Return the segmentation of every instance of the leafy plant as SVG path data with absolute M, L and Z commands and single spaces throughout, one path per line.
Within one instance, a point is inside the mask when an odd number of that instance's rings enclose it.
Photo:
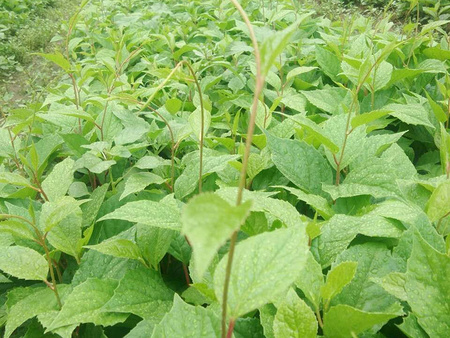
M 450 79 L 448 72 L 449 39 L 442 27 L 448 23 L 441 20 L 400 32 L 394 31 L 388 17 L 378 21 L 360 16 L 335 23 L 289 1 L 197 1 L 181 2 L 175 1 L 84 1 L 68 23 L 62 52 L 38 54 L 66 75 L 47 91 L 45 98 L 4 115 L 0 132 L 0 263 L 2 288 L 0 315 L 5 337 L 24 335 L 160 337 L 369 337 L 443 337 L 449 329 L 449 208 L 450 142 L 449 127 Z

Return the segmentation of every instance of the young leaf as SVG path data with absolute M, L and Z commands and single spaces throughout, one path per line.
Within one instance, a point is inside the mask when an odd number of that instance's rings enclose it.
M 308 305 L 300 298 L 298 296 L 292 288 L 288 292 L 286 297 L 279 305 L 274 319 L 273 326 L 274 334 L 276 338 L 300 338 L 309 337 L 313 338 L 317 336 L 318 324 L 314 313 Z
M 165 316 L 159 324 L 155 328 L 151 337 L 154 338 L 177 337 L 221 337 L 220 321 L 216 314 L 211 309 L 198 306 L 192 306 L 185 303 L 176 293 L 173 300 L 173 307 Z
M 0 251 L 0 269 L 6 273 L 18 278 L 28 280 L 47 280 L 48 269 L 49 269 L 47 262 L 43 256 L 35 250 L 21 246 L 11 246 L 7 247 L 2 247 Z
M 285 292 L 294 282 L 298 277 L 306 261 L 307 241 L 304 227 L 281 229 L 271 232 L 264 233 L 244 240 L 236 246 L 228 296 L 229 317 L 237 318 L 274 300 Z M 219 262 L 214 275 L 215 292 L 217 299 L 222 300 L 223 289 L 228 255 Z
M 114 239 L 109 239 L 98 244 L 85 246 L 87 248 L 98 251 L 104 254 L 111 255 L 115 257 L 133 259 L 143 261 L 143 259 L 138 246 L 131 241 L 127 239 L 117 238 L 112 238 Z
M 46 194 L 50 202 L 55 202 L 66 194 L 73 180 L 74 164 L 75 163 L 71 158 L 67 158 L 59 163 L 55 165 L 52 171 L 46 178 L 42 183 L 42 188 Z
M 48 202 L 44 203 L 40 217 L 39 222 L 40 226 L 45 232 L 49 232 L 55 226 L 72 213 L 81 214 L 80 205 L 84 202 L 75 200 L 71 197 L 66 196 L 59 199 L 54 202 Z
M 28 187 L 32 186 L 30 182 L 25 178 L 18 174 L 5 172 L 0 172 L 0 183 L 5 183 L 13 185 Z
M 157 269 L 159 263 L 163 258 L 167 252 L 177 232 L 173 230 L 159 227 L 153 227 L 143 224 L 138 223 L 136 226 L 137 233 L 136 234 L 136 242 L 145 260 L 149 262 L 153 268 Z
M 366 113 L 358 115 L 352 118 L 351 123 L 352 128 L 355 128 L 359 126 L 367 124 L 378 119 L 387 115 L 392 111 L 384 109 L 382 110 L 376 110 Z
M 193 198 L 186 204 L 181 215 L 182 227 L 182 231 L 187 237 L 193 248 L 193 258 L 195 261 L 196 274 L 201 278 L 220 247 L 226 243 L 233 233 L 238 230 L 247 217 L 250 211 L 251 202 L 246 202 L 238 206 L 231 206 L 224 200 L 215 194 L 211 193 L 204 193 Z
M 375 325 L 385 324 L 390 319 L 398 316 L 398 313 L 390 313 L 368 312 L 346 305 L 341 304 L 331 307 L 329 311 L 324 314 L 324 330 L 325 336 L 336 338 L 348 338 L 359 334 L 371 328 Z
M 91 226 L 94 222 L 101 207 L 110 184 L 104 184 L 93 191 L 88 202 L 83 204 L 81 208 L 83 215 L 83 222 L 82 227 L 85 228 Z
M 36 54 L 45 58 L 50 61 L 51 61 L 60 67 L 65 71 L 67 72 L 69 71 L 71 67 L 70 62 L 60 53 L 58 52 L 53 54 L 37 53 Z
M 426 209 L 427 214 L 431 221 L 437 221 L 446 216 L 450 214 L 450 181 L 447 180 L 441 183 L 433 192 L 427 204 Z
M 143 190 L 151 184 L 162 184 L 165 180 L 161 177 L 155 174 L 148 172 L 142 172 L 140 173 L 136 173 L 130 176 L 125 183 L 125 188 L 121 195 L 119 200 L 121 200 L 129 195 Z
M 335 295 L 339 294 L 342 290 L 353 278 L 356 272 L 357 262 L 343 262 L 333 268 L 327 275 L 327 279 L 325 285 L 322 286 L 320 292 L 322 297 L 324 301 L 329 302 Z

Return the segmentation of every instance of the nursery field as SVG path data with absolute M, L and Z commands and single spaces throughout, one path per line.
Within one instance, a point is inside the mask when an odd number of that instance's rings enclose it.
M 444 1 L 390 1 L 385 11 L 380 6 L 373 15 L 350 14 L 322 15 L 327 2 L 308 7 L 303 1 L 226 0 L 84 0 L 65 25 L 65 33 L 52 39 L 59 44 L 55 51 L 38 50 L 32 55 L 60 71 L 41 93 L 0 112 L 0 333 L 5 337 L 158 337 L 287 338 L 291 337 L 364 338 L 444 338 L 450 335 L 450 63 L 450 6 Z M 0 57 L 8 72 L 16 58 Z M 403 8 L 402 16 L 394 15 L 395 9 Z M 359 1 L 361 7 L 371 1 Z

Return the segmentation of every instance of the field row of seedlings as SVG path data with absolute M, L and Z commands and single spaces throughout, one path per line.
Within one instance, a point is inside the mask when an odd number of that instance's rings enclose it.
M 68 36 L 62 40 L 62 52 L 40 55 L 66 72 L 64 79 L 49 89 L 45 99 L 11 111 L 0 121 L 0 322 L 5 337 L 290 337 L 366 338 L 371 337 L 447 337 L 450 331 L 450 139 L 449 128 L 450 94 L 448 21 L 432 20 L 426 25 L 408 25 L 404 29 L 385 18 L 376 20 L 354 15 L 336 22 L 316 15 L 292 1 L 204 0 L 84 1 L 68 24 Z

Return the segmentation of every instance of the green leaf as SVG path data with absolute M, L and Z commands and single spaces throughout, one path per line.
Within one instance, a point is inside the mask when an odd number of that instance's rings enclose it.
M 144 258 L 156 269 L 159 263 L 163 258 L 167 252 L 170 246 L 172 241 L 177 233 L 176 231 L 159 227 L 153 227 L 143 224 L 138 223 L 136 226 L 137 233 L 136 236 L 136 242 Z
M 387 115 L 391 112 L 390 110 L 386 110 L 382 109 L 384 110 L 376 110 L 366 113 L 358 115 L 352 118 L 351 123 L 352 128 L 355 128 L 359 126 L 367 124 Z
M 196 154 L 191 158 L 183 172 L 177 179 L 174 185 L 175 195 L 179 200 L 187 196 L 194 191 L 198 184 L 199 176 L 199 158 Z M 229 155 L 209 156 L 206 152 L 203 159 L 202 177 L 206 177 L 205 176 L 215 172 L 218 172 L 226 168 L 229 162 L 235 160 L 240 157 L 236 155 Z
M 313 312 L 301 298 L 300 299 L 293 289 L 290 289 L 287 294 L 285 299 L 279 303 L 276 315 L 275 316 L 273 324 L 273 328 L 275 337 L 284 338 L 296 337 L 298 338 L 311 337 L 313 338 L 317 336 L 318 323 Z
M 328 272 L 326 282 L 321 288 L 320 292 L 323 299 L 328 302 L 336 295 L 340 293 L 345 286 L 352 280 L 356 272 L 357 264 L 356 262 L 343 262 L 336 266 L 330 271 Z
M 5 183 L 14 185 L 18 186 L 31 187 L 32 185 L 27 179 L 18 174 L 6 172 L 0 172 L 0 183 Z
M 15 236 L 33 240 L 35 235 L 35 234 L 31 227 L 27 224 L 23 222 L 16 220 L 10 219 L 5 221 L 0 222 L 0 232 L 13 234 L 11 235 Z
M 84 282 L 90 278 L 105 279 L 111 279 L 120 280 L 127 271 L 135 269 L 142 264 L 135 260 L 125 259 L 103 254 L 97 251 L 89 250 L 82 257 L 80 265 L 73 278 L 72 282 L 72 286 L 76 286 Z
M 439 184 L 437 188 L 433 192 L 426 206 L 426 211 L 431 221 L 437 221 L 441 219 L 450 214 L 450 181 L 447 180 Z
M 407 264 L 406 282 L 405 286 L 408 302 L 421 327 L 425 330 L 430 337 L 444 337 L 450 331 L 450 319 L 448 314 L 450 313 L 450 291 L 448 287 L 450 280 L 450 257 L 435 250 L 417 234 L 414 239 L 412 252 Z
M 143 261 L 143 259 L 138 246 L 134 243 L 128 239 L 116 238 L 112 238 L 95 245 L 89 245 L 84 247 L 87 248 L 98 251 L 104 254 L 111 255 L 115 257 L 133 259 Z
M 39 315 L 53 311 L 58 310 L 58 304 L 54 293 L 50 288 L 44 287 L 30 287 L 26 288 L 15 288 L 8 293 L 8 299 L 7 303 L 8 311 L 8 316 L 5 329 L 5 338 L 10 337 L 13 332 L 21 325 L 29 319 Z M 60 296 L 62 298 L 70 291 L 70 287 L 67 285 L 63 285 L 59 284 L 57 288 Z
M 272 159 L 277 168 L 293 183 L 299 187 L 311 193 L 320 194 L 322 190 L 321 187 L 322 183 L 331 183 L 332 179 L 332 173 L 331 168 L 319 152 L 313 147 L 304 142 L 295 140 L 281 139 L 267 134 L 269 148 L 272 154 Z
M 119 200 L 121 200 L 127 196 L 134 193 L 144 190 L 148 186 L 152 184 L 162 184 L 165 180 L 161 177 L 155 174 L 148 172 L 143 172 L 137 173 L 131 175 L 126 181 L 124 190 L 121 195 Z
M 270 69 L 279 55 L 280 55 L 290 40 L 291 37 L 296 30 L 300 23 L 305 19 L 311 15 L 311 13 L 303 14 L 298 20 L 288 27 L 281 31 L 271 35 L 265 39 L 260 48 L 261 67 L 261 71 L 263 78 L 267 75 Z
M 431 123 L 428 117 L 428 112 L 424 109 L 422 105 L 418 104 L 389 104 L 381 109 L 391 111 L 390 115 L 391 115 L 408 124 L 415 125 L 421 125 L 429 127 L 433 129 L 435 128 Z
M 396 298 L 391 295 L 371 279 L 382 277 L 391 272 L 401 269 L 401 263 L 382 242 L 370 242 L 366 243 L 352 246 L 341 254 L 333 265 L 337 265 L 343 262 L 357 262 L 357 266 L 356 273 L 350 283 L 345 286 L 340 293 L 333 298 L 331 305 L 346 304 L 365 311 L 376 312 L 392 312 L 392 309 L 398 307 L 398 302 Z M 402 314 L 400 310 L 399 315 Z
M 299 189 L 288 187 L 281 187 L 287 190 L 297 197 L 299 200 L 303 201 L 309 205 L 317 211 L 320 215 L 326 219 L 331 218 L 334 214 L 334 212 L 327 200 L 321 196 L 310 194 L 305 193 Z
M 398 316 L 398 314 L 392 313 L 368 312 L 357 309 L 347 305 L 340 304 L 336 306 L 331 307 L 329 311 L 324 314 L 324 332 L 326 337 L 341 338 L 346 338 L 355 336 L 371 328 L 376 325 L 382 325 L 390 319 Z
M 306 297 L 312 304 L 316 310 L 320 310 L 320 303 L 321 299 L 320 292 L 321 289 L 324 284 L 324 280 L 320 264 L 316 261 L 311 252 L 307 252 L 307 258 L 306 263 L 301 273 L 299 278 L 296 280 L 295 284 L 298 288 L 302 290 Z
M 196 274 L 201 278 L 220 247 L 224 245 L 234 232 L 238 230 L 248 216 L 250 211 L 251 203 L 247 202 L 238 206 L 231 206 L 224 200 L 215 194 L 211 193 L 204 193 L 193 198 L 184 206 L 181 217 L 182 225 L 182 231 L 187 237 L 193 248 L 193 258 L 195 261 Z
M 41 56 L 54 63 L 60 67 L 66 72 L 70 71 L 71 66 L 69 61 L 68 61 L 61 53 L 57 52 L 53 54 L 37 53 L 35 54 Z
M 332 115 L 337 115 L 341 113 L 343 105 L 347 107 L 351 104 L 351 97 L 348 91 L 339 87 L 327 87 L 323 89 L 318 89 L 310 91 L 302 91 L 301 93 L 306 97 L 309 102 L 318 108 Z
M 406 274 L 398 272 L 392 272 L 382 277 L 374 277 L 370 279 L 378 284 L 385 290 L 392 295 L 401 300 L 407 301 L 407 296 L 405 288 L 406 278 Z
M 434 101 L 428 93 L 429 92 L 425 91 L 426 97 L 427 95 L 428 102 L 431 107 L 434 114 L 436 118 L 439 122 L 446 122 L 448 118 L 447 115 L 441 107 L 441 106 Z
M 158 318 L 162 319 L 164 313 L 168 312 L 171 306 L 174 293 L 165 284 L 158 272 L 143 267 L 134 270 L 128 271 L 120 281 L 118 287 L 116 288 L 112 297 L 103 307 L 101 311 L 111 312 L 132 313 L 145 319 Z
M 321 69 L 327 75 L 332 79 L 336 80 L 339 73 L 341 73 L 341 62 L 337 56 L 333 53 L 324 48 L 316 45 L 315 50 L 316 59 Z
M 304 228 L 298 227 L 297 228 L 281 229 L 251 237 L 241 242 L 236 246 L 228 295 L 229 317 L 237 318 L 274 300 L 281 296 L 294 282 L 298 277 L 306 261 L 307 241 Z M 223 289 L 228 255 L 219 262 L 214 275 L 215 292 L 217 299 L 222 300 Z M 268 279 L 272 282 L 267 283 Z
M 321 234 L 312 245 L 318 249 L 319 261 L 323 267 L 327 267 L 333 262 L 337 255 L 344 251 L 354 238 L 359 234 L 366 236 L 373 237 L 400 238 L 402 231 L 394 223 L 382 217 L 374 215 L 366 215 L 361 217 L 336 214 L 329 220 L 322 225 L 321 230 Z
M 73 198 L 68 196 L 63 197 L 54 202 L 48 202 L 44 203 L 40 217 L 39 222 L 40 226 L 45 232 L 49 232 L 55 226 L 61 222 L 66 217 L 73 213 L 77 214 L 81 214 L 81 210 L 79 206 L 84 202 L 82 201 L 78 201 Z
M 165 101 L 165 107 L 169 113 L 174 114 L 178 113 L 180 110 L 182 106 L 182 101 L 177 98 L 171 98 Z
M 0 251 L 0 269 L 6 273 L 18 278 L 28 280 L 47 280 L 48 268 L 47 262 L 43 256 L 35 250 L 21 246 L 10 246 L 8 247 L 2 247 Z
M 191 306 L 184 302 L 176 293 L 173 302 L 173 306 L 169 313 L 167 313 L 160 323 L 156 326 L 151 337 L 153 338 L 190 337 L 220 337 L 221 335 L 220 321 L 216 314 L 210 309 L 199 306 Z
M 73 180 L 73 172 L 74 162 L 71 158 L 67 158 L 59 163 L 55 165 L 52 171 L 46 178 L 42 183 L 42 188 L 46 194 L 50 202 L 55 202 L 66 194 Z
M 70 255 L 75 257 L 77 261 L 82 248 L 79 244 L 82 237 L 82 232 L 81 227 L 82 223 L 82 219 L 80 214 L 72 213 L 66 217 L 60 222 L 55 226 L 54 226 L 48 234 L 47 238 L 50 244 L 57 249 Z
M 101 207 L 110 184 L 104 184 L 93 191 L 88 202 L 83 204 L 81 208 L 83 215 L 83 222 L 82 227 L 85 228 L 91 226 L 94 222 Z
M 97 222 L 113 219 L 118 219 L 132 222 L 145 224 L 151 226 L 173 229 L 175 230 L 180 229 L 180 211 L 176 206 L 164 200 L 157 202 L 146 200 L 130 202 L 110 213 L 100 218 Z
M 303 74 L 309 72 L 313 70 L 318 69 L 318 67 L 311 67 L 304 66 L 300 67 L 297 67 L 290 71 L 289 72 L 286 77 L 286 81 L 288 81 L 301 74 Z
M 401 331 L 411 338 L 426 338 L 430 337 L 428 335 L 419 324 L 416 317 L 411 313 L 408 316 L 403 319 L 403 323 L 397 326 Z
M 129 314 L 103 312 L 101 308 L 112 298 L 114 291 L 118 285 L 118 281 L 107 279 L 100 280 L 98 279 L 88 279 L 83 283 L 75 287 L 71 293 L 67 297 L 60 312 L 56 316 L 47 329 L 49 331 L 68 325 L 84 323 L 93 323 L 96 325 L 110 326 L 125 321 Z

